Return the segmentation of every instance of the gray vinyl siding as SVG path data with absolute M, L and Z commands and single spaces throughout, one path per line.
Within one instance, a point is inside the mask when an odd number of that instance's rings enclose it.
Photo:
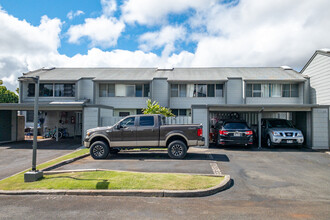
M 209 143 L 209 136 L 208 138 L 209 130 L 209 112 L 205 105 L 205 108 L 193 108 L 192 111 L 192 123 L 195 124 L 202 124 L 203 126 L 203 136 L 205 139 L 205 146 L 208 147 Z
M 86 131 L 89 129 L 94 128 L 99 126 L 99 117 L 100 111 L 99 113 L 99 108 L 93 107 L 85 107 L 83 111 L 83 132 L 82 136 L 84 137 L 86 135 Z
M 329 109 L 327 108 L 314 108 L 312 111 L 312 124 L 313 144 L 313 149 L 329 149 Z
M 91 80 L 93 79 L 80 79 L 77 83 L 77 88 L 76 95 L 78 98 L 78 100 L 84 100 L 89 99 L 90 101 L 90 103 L 94 103 L 94 93 L 95 95 L 94 86 L 94 82 Z
M 146 108 L 146 103 L 148 99 L 148 97 L 98 97 L 97 105 L 98 104 L 105 105 L 114 107 L 116 109 L 120 108 L 121 109 L 135 109 Z
M 225 98 L 223 97 L 171 97 L 170 100 L 170 105 L 169 107 L 173 109 L 190 109 L 191 107 L 191 105 L 198 105 L 205 104 L 203 105 L 210 104 L 225 104 Z
M 304 71 L 303 74 L 304 74 L 310 77 L 310 85 L 311 103 L 313 104 L 330 105 L 330 84 L 329 86 L 330 78 L 330 57 L 325 55 L 319 54 L 317 54 L 308 66 Z
M 152 81 L 151 86 L 151 97 L 152 101 L 160 102 L 159 103 L 159 105 L 166 107 L 170 106 L 169 105 L 169 83 L 168 83 L 166 78 L 156 78 Z
M 226 100 L 227 104 L 242 104 L 243 102 L 243 83 L 241 78 L 228 78 L 228 80 L 226 84 L 226 93 L 225 91 Z

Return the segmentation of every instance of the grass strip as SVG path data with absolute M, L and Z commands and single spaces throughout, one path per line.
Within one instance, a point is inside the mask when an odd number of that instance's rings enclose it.
M 107 171 L 90 171 L 88 172 L 83 172 L 67 173 L 48 175 L 44 176 L 44 178 L 35 182 L 25 183 L 22 174 L 16 176 L 5 181 L 0 181 L 0 189 L 5 190 L 11 190 L 56 189 L 68 190 L 77 189 L 93 190 L 98 189 L 117 189 L 127 190 L 131 189 L 140 190 L 146 189 L 153 190 L 187 190 L 206 189 L 218 185 L 225 177 L 217 177 L 196 175 L 182 174 L 158 173 L 143 173 L 129 172 Z
M 39 165 L 37 165 L 37 169 L 40 170 L 63 161 L 70 159 L 89 153 L 89 149 L 81 149 L 71 153 L 54 159 L 46 162 Z M 15 185 L 19 183 L 24 182 L 24 173 L 30 170 L 31 169 L 28 169 L 8 178 L 4 179 L 0 181 L 0 190 L 10 186 L 13 185 Z

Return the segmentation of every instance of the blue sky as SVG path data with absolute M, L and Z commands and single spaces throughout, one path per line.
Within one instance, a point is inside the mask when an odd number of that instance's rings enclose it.
M 17 85 L 17 79 L 22 73 L 44 67 L 54 66 L 62 67 L 169 67 L 254 66 L 290 66 L 299 71 L 311 56 L 315 50 L 330 47 L 329 29 L 330 25 L 329 0 L 279 0 L 275 1 L 245 0 L 138 0 L 55 0 L 0 0 L 0 69 L 0 79 L 13 91 Z

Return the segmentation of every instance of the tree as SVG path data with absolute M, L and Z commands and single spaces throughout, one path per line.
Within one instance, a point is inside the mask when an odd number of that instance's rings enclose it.
M 153 103 L 149 98 L 147 101 L 147 108 L 146 108 L 142 110 L 144 114 L 162 114 L 167 117 L 175 117 L 175 116 L 171 111 L 171 109 L 164 107 L 160 106 L 158 102 L 154 101 Z
M 3 85 L 2 86 L 3 82 L 4 81 L 0 80 L 0 103 L 18 103 L 18 96 L 13 92 L 9 90 L 4 86 Z

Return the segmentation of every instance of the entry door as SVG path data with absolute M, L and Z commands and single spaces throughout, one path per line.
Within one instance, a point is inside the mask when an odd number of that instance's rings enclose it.
M 0 111 L 0 142 L 5 141 L 11 141 L 11 135 L 12 113 L 10 110 L 6 110 L 4 111 Z

